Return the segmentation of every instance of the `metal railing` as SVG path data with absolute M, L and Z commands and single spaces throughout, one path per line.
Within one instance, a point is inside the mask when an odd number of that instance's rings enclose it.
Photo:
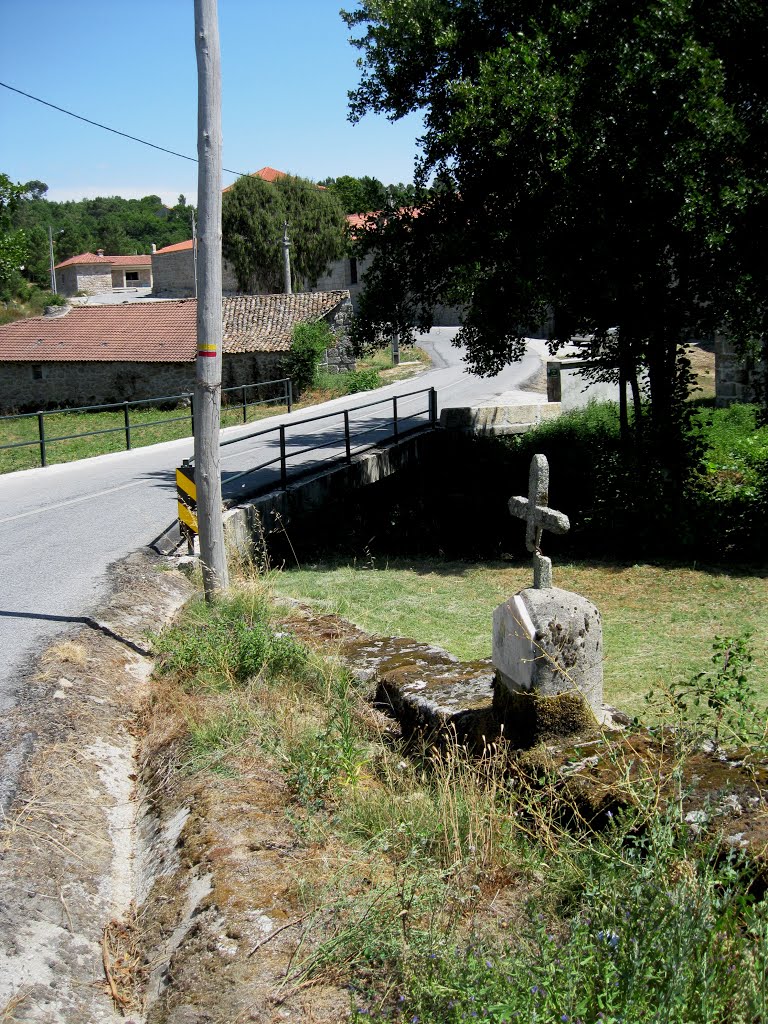
M 356 434 L 350 424 L 350 414 L 375 407 L 391 404 L 391 432 L 375 441 L 364 444 L 362 448 L 368 448 L 387 440 L 394 440 L 426 428 L 433 429 L 437 424 L 437 393 L 435 388 L 426 388 L 365 403 L 341 410 L 303 418 L 287 424 L 281 424 L 220 442 L 221 448 L 273 434 L 278 436 L 278 454 L 264 462 L 245 470 L 227 477 L 227 484 L 260 471 L 279 464 L 280 488 L 285 489 L 288 485 L 288 461 L 334 446 L 341 448 L 343 438 L 343 454 L 331 456 L 330 461 L 343 460 L 351 464 L 354 449 L 359 451 L 361 446 L 354 442 L 381 427 L 372 427 L 370 422 L 361 424 Z M 288 430 L 340 417 L 342 430 L 323 442 L 288 451 Z M 426 396 L 425 409 L 419 412 L 403 414 L 402 402 L 420 395 Z M 314 471 L 314 466 L 305 466 L 299 475 Z M 407 426 L 408 422 L 420 418 L 422 423 Z
M 47 447 L 54 443 L 92 436 L 119 433 L 125 434 L 125 450 L 131 450 L 133 432 L 145 428 L 190 420 L 190 433 L 194 435 L 194 392 L 185 392 L 176 395 L 113 403 L 0 416 L 0 421 L 36 418 L 38 436 L 34 439 L 0 445 L 0 450 L 34 446 L 39 447 L 41 467 L 48 466 Z M 242 407 L 243 424 L 247 422 L 248 410 L 254 406 L 274 404 L 286 405 L 288 413 L 292 411 L 293 399 L 292 381 L 288 378 L 259 382 L 222 389 L 223 407 Z M 122 409 L 123 421 L 121 425 L 53 437 L 47 436 L 45 428 L 45 418 L 49 416 Z M 177 403 L 188 400 L 190 406 L 183 416 L 176 416 L 142 422 L 131 421 L 130 411 L 133 407 L 172 402 Z M 282 385 L 282 391 L 273 398 L 249 400 L 251 389 Z M 232 399 L 226 400 L 226 395 L 233 395 Z

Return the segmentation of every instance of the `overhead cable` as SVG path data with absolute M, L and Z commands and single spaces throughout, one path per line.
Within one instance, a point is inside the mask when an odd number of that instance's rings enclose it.
M 198 159 L 166 148 L 99 123 L 61 107 L 0 81 L 0 86 L 82 121 L 128 139 L 169 154 L 198 164 Z M 244 176 L 248 172 L 240 172 L 222 167 L 223 171 L 239 176 Z

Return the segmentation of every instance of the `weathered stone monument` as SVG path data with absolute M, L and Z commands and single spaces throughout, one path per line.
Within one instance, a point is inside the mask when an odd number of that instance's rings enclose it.
M 531 463 L 528 497 L 513 496 L 508 503 L 511 514 L 526 520 L 526 547 L 532 554 L 534 578 L 532 588 L 526 588 L 495 609 L 493 623 L 493 664 L 496 671 L 497 686 L 503 689 L 508 697 L 519 695 L 536 695 L 544 698 L 565 697 L 577 698 L 576 705 L 587 705 L 598 719 L 602 717 L 602 626 L 598 609 L 582 596 L 552 586 L 552 562 L 540 552 L 543 530 L 564 534 L 570 527 L 567 516 L 548 507 L 549 467 L 545 455 L 535 455 Z

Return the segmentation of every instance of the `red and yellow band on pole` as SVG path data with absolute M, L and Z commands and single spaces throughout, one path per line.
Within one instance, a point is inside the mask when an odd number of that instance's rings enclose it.
M 190 545 L 194 542 L 194 537 L 198 534 L 197 505 L 197 495 L 194 474 L 194 467 L 186 464 L 176 470 L 177 503 L 180 532 Z
M 198 349 L 197 353 L 199 357 L 210 358 L 215 358 L 217 351 L 217 347 L 215 343 L 198 342 Z

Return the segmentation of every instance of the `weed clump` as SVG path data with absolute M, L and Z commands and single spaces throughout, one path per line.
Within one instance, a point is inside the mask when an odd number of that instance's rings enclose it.
M 163 673 L 174 673 L 182 684 L 190 688 L 201 687 L 220 689 L 242 684 L 266 671 L 276 675 L 301 669 L 306 663 L 306 651 L 290 635 L 271 629 L 267 605 L 263 599 L 241 594 L 218 602 L 210 607 L 198 601 L 190 605 L 180 623 L 151 638 L 154 648 L 160 655 L 159 670 Z

